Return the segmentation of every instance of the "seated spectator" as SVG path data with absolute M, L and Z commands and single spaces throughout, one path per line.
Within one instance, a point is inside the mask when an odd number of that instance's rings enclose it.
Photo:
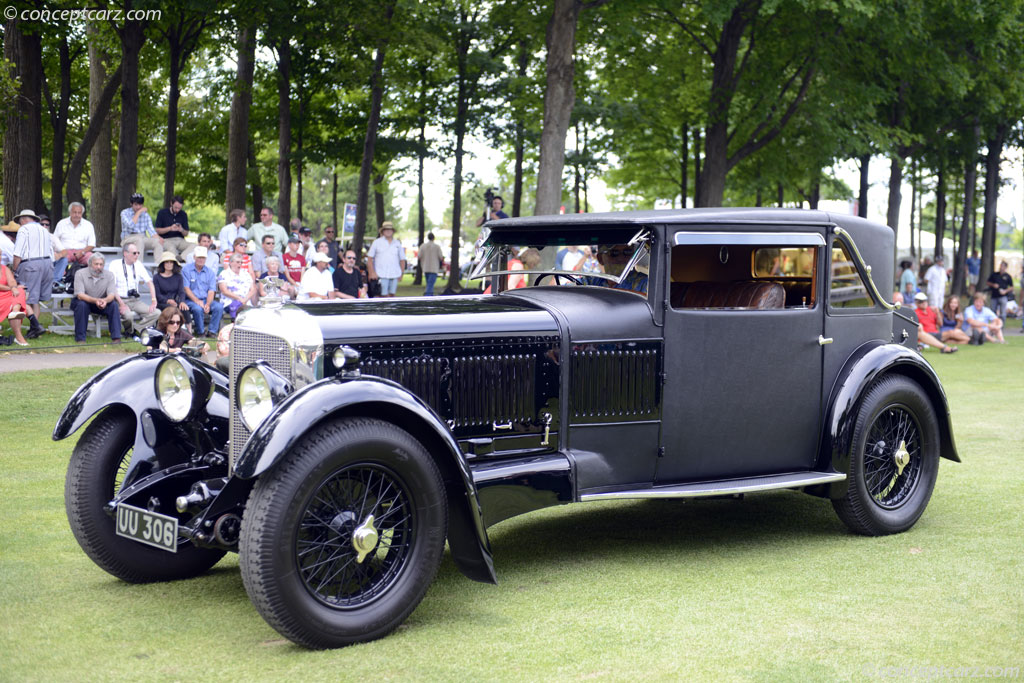
M 82 265 L 86 265 L 92 252 L 96 245 L 96 238 L 94 226 L 91 222 L 84 218 L 84 205 L 78 202 L 72 202 L 69 206 L 69 216 L 57 222 L 54 228 L 54 233 L 64 249 L 69 262 L 76 262 Z
M 253 272 L 258 278 L 260 273 L 266 272 L 266 258 L 278 255 L 278 251 L 275 250 L 275 237 L 271 234 L 265 234 L 262 238 L 251 258 L 252 268 Z
M 54 264 L 53 271 L 53 293 L 65 293 L 62 288 L 58 291 L 57 286 L 63 284 L 64 277 L 68 262 L 67 255 L 67 251 L 63 246 L 56 234 L 51 233 L 52 259 Z M 39 224 L 49 232 L 51 229 L 51 223 L 49 217 L 42 213 L 39 218 Z
M 6 264 L 0 264 L 0 322 L 6 319 L 12 328 L 14 342 L 21 346 L 29 346 L 21 331 L 21 322 L 26 316 L 27 305 L 24 287 L 18 284 L 11 269 Z M 4 337 L 6 343 L 10 343 L 10 337 Z
M 951 295 L 947 299 L 942 311 L 942 322 L 940 328 L 940 337 L 943 342 L 951 341 L 957 343 L 969 343 L 970 337 L 962 328 L 964 324 L 964 317 L 962 312 L 959 307 L 960 305 L 959 297 L 955 295 Z
M 139 260 L 141 249 L 136 243 L 130 243 L 123 250 L 121 259 L 116 259 L 111 262 L 108 269 L 114 276 L 117 287 L 117 301 L 122 320 L 126 329 L 126 334 L 140 333 L 155 322 L 159 314 L 157 310 L 157 295 L 152 278 L 147 270 Z M 151 297 L 148 303 L 142 300 L 140 292 L 145 287 Z
M 992 310 L 985 306 L 985 295 L 981 292 L 976 292 L 973 298 L 973 305 L 967 308 L 964 315 L 966 321 L 972 331 L 971 344 L 979 344 L 985 341 L 1005 343 L 1002 330 L 1002 321 Z
M 157 235 L 147 208 L 144 204 L 144 196 L 139 193 L 133 193 L 130 198 L 131 206 L 123 210 L 120 215 L 121 225 L 121 245 L 123 249 L 133 243 L 144 256 L 146 251 L 150 251 L 154 260 L 162 250 L 163 239 Z M 62 242 L 67 248 L 67 244 L 62 238 Z
M 304 256 L 300 253 L 301 241 L 296 235 L 289 237 L 287 249 L 282 257 L 282 262 L 286 278 L 291 285 L 298 288 L 303 274 L 306 268 L 306 261 Z
M 185 326 L 185 319 L 180 310 L 175 307 L 168 307 L 163 310 L 156 324 L 157 329 L 165 335 L 161 345 L 161 349 L 174 353 L 179 352 L 187 345 L 202 353 L 209 352 L 209 346 L 203 342 L 195 339 Z
M 104 256 L 99 253 L 92 253 L 88 267 L 80 269 L 75 276 L 74 297 L 71 302 L 74 319 L 74 336 L 77 343 L 85 343 L 90 314 L 106 315 L 113 343 L 121 343 L 121 320 L 118 306 L 112 304 L 118 294 L 115 278 L 111 272 L 104 270 Z
M 899 277 L 899 291 L 907 302 L 912 301 L 914 295 L 917 291 L 916 273 L 914 272 L 911 260 L 902 260 L 900 263 L 901 271 Z
M 230 340 L 233 329 L 233 322 L 223 327 L 217 337 L 217 358 L 214 365 L 225 374 L 229 374 L 230 368 Z
M 312 259 L 313 265 L 303 273 L 299 290 L 298 300 L 323 299 L 333 299 L 333 279 L 327 270 L 330 259 L 327 253 L 315 252 Z
M 942 353 L 952 353 L 959 350 L 955 347 L 951 347 L 940 341 L 937 337 L 939 333 L 938 326 L 939 313 L 928 305 L 928 297 L 924 292 L 920 292 L 914 296 L 916 306 L 914 311 L 919 323 L 918 342 L 940 348 Z
M 321 240 L 316 243 L 315 248 L 315 253 L 322 253 L 327 254 L 329 259 L 330 259 L 331 258 L 329 246 L 328 242 L 325 240 Z M 333 274 L 335 268 L 331 264 L 330 260 L 329 260 L 327 269 L 329 273 Z M 311 259 L 307 259 L 308 261 Z
M 163 311 L 169 307 L 177 308 L 184 315 L 186 325 L 191 325 L 191 317 L 187 303 L 187 298 L 184 291 L 184 279 L 181 273 L 181 267 L 173 252 L 164 252 L 157 266 L 157 275 L 153 279 L 156 292 L 155 300 L 159 309 Z
M 227 268 L 221 272 L 218 278 L 218 284 L 225 310 L 234 321 L 242 308 L 251 304 L 257 294 L 256 285 L 249 271 L 242 269 L 242 256 L 236 252 L 230 255 Z
M 356 266 L 356 253 L 348 248 L 344 253 L 341 263 L 332 275 L 335 298 L 348 299 L 367 298 L 367 286 L 361 273 Z
M 203 232 L 198 234 L 197 241 L 197 246 L 201 246 L 205 248 L 207 252 L 207 259 L 206 264 L 215 270 L 219 270 L 220 254 L 217 250 L 214 245 L 212 236 L 208 233 Z M 186 265 L 194 262 L 194 250 L 186 254 L 184 261 Z
M 993 312 L 1005 323 L 1007 315 L 1007 309 L 1008 299 L 1012 292 L 1013 288 L 1013 284 L 1012 277 L 1007 273 L 1008 265 L 1006 261 L 1002 261 L 999 266 L 999 270 L 990 274 L 986 283 L 989 289 Z
M 283 283 L 278 292 L 282 298 L 293 299 L 296 297 L 296 288 L 290 284 L 281 269 L 281 258 L 275 254 L 267 257 L 266 262 L 267 270 L 260 275 L 260 281 L 258 282 L 260 298 L 266 297 L 269 293 L 262 280 L 268 277 L 280 279 Z
M 192 251 L 193 262 L 186 265 L 182 270 L 186 303 L 193 319 L 195 332 L 199 336 L 204 336 L 207 331 L 205 325 L 204 314 L 210 314 L 209 336 L 216 336 L 219 329 L 224 308 L 222 302 L 216 298 L 217 286 L 217 275 L 212 268 L 206 265 L 208 259 L 206 247 L 198 246 Z

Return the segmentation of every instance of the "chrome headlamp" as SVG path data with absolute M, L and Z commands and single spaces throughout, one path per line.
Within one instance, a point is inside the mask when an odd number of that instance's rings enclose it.
M 264 361 L 259 361 L 247 367 L 241 372 L 237 381 L 235 394 L 238 411 L 248 430 L 253 431 L 269 416 L 275 405 L 284 400 L 293 390 L 292 384 Z
M 193 416 L 212 393 L 212 381 L 208 374 L 179 355 L 170 355 L 158 364 L 155 376 L 155 390 L 161 409 L 172 422 L 181 422 Z

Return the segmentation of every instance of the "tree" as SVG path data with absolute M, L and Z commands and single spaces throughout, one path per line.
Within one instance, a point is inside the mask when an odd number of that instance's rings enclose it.
M 122 26 L 114 28 L 120 39 L 122 51 L 121 62 L 121 110 L 116 167 L 114 201 L 114 207 L 129 207 L 130 195 L 136 191 L 138 171 L 137 162 L 139 154 L 139 62 L 141 50 L 145 40 L 145 22 L 137 19 L 126 20 Z M 129 1 L 126 9 L 132 8 Z
M 6 23 L 4 37 L 4 57 L 11 66 L 11 77 L 18 83 L 15 103 L 7 111 L 4 133 L 3 162 L 4 221 L 8 221 L 22 209 L 27 208 L 42 211 L 45 207 L 42 194 L 41 108 L 40 103 L 42 72 L 42 48 L 37 26 L 27 25 L 18 18 Z
M 248 165 L 249 121 L 255 64 L 256 26 L 248 20 L 239 24 L 237 31 L 237 68 L 234 93 L 232 101 L 229 125 L 227 167 L 225 199 L 226 215 L 236 208 L 246 208 L 246 173 Z
M 89 67 L 89 126 L 97 125 L 94 141 L 88 151 L 90 171 L 90 218 L 98 232 L 97 240 L 106 243 L 119 242 L 119 233 L 114 210 L 112 176 L 113 171 L 111 118 L 110 109 L 120 83 L 120 69 L 116 73 L 117 78 L 111 78 L 107 71 L 112 59 L 105 45 L 100 27 L 90 22 L 86 27 Z M 80 182 L 85 160 L 84 154 L 76 169 L 72 172 L 77 149 L 70 166 L 67 182 L 67 193 L 69 200 L 83 202 Z M 76 188 L 72 192 L 72 178 Z M 105 92 L 109 83 L 110 93 Z

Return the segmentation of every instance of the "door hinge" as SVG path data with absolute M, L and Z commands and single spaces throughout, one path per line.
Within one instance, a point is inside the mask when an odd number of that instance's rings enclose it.
M 657 453 L 657 457 L 659 458 L 663 458 L 665 454 L 665 449 L 663 446 L 658 448 Z
M 659 375 L 659 376 L 661 383 L 663 386 L 667 384 L 667 373 L 662 371 Z

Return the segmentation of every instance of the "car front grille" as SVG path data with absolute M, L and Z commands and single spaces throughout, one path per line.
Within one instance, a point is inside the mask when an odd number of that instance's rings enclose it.
M 231 419 L 229 429 L 229 451 L 232 470 L 235 460 L 240 454 L 251 433 L 245 425 L 236 406 L 236 379 L 243 369 L 257 360 L 264 360 L 277 372 L 290 381 L 294 381 L 291 365 L 291 352 L 288 342 L 283 338 L 257 331 L 235 327 L 231 336 L 230 394 L 231 408 Z

